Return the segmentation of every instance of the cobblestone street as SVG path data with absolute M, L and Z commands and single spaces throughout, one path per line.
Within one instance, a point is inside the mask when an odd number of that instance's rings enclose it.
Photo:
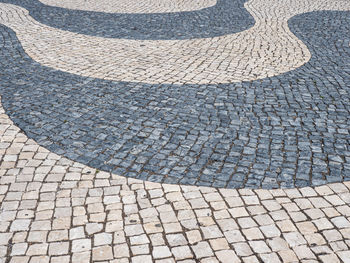
M 350 0 L 130 0 L 0 0 L 0 263 L 62 263 L 75 262 L 133 263 L 298 262 L 350 262 Z

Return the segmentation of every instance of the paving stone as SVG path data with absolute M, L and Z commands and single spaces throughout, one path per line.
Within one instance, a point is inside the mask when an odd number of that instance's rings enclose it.
M 189 247 L 187 246 L 179 246 L 171 249 L 171 251 L 174 256 L 176 260 L 181 260 L 194 257 Z
M 188 239 L 190 244 L 193 244 L 198 242 L 202 240 L 202 238 L 200 232 L 197 230 L 192 230 L 194 231 L 190 231 L 186 232 L 187 239 Z
M 270 248 L 268 247 L 264 241 L 249 241 L 249 244 L 256 253 L 266 253 L 271 252 Z
M 306 246 L 298 246 L 293 249 L 299 259 L 300 260 L 305 259 L 309 260 L 312 259 L 316 259 L 316 257 L 310 249 Z
M 68 230 L 59 230 L 55 231 L 50 231 L 48 236 L 48 240 L 49 242 L 56 241 L 68 240 Z
M 10 230 L 13 232 L 20 231 L 24 231 L 29 230 L 29 225 L 31 221 L 27 219 L 19 219 L 17 220 L 16 220 L 12 222 Z
M 48 244 L 42 243 L 44 244 L 33 244 L 29 246 L 27 251 L 26 254 L 27 255 L 31 256 L 36 255 L 46 255 L 48 247 Z
M 28 247 L 28 244 L 26 243 L 16 243 L 18 244 L 14 244 L 11 251 L 11 256 L 25 255 Z
M 242 232 L 248 241 L 249 240 L 263 239 L 264 237 L 260 230 L 258 229 L 260 228 L 250 228 L 248 229 L 243 229 Z
M 144 244 L 146 245 L 139 245 L 131 246 L 131 252 L 135 255 L 144 254 L 148 254 L 150 253 L 150 249 L 148 244 Z
M 107 245 L 112 243 L 112 234 L 105 233 L 101 233 L 99 234 L 95 234 L 94 237 L 94 246 Z
M 238 256 L 249 256 L 253 254 L 253 253 L 250 247 L 247 243 L 234 243 L 233 246 L 235 251 Z
M 156 246 L 158 247 L 154 247 L 152 252 L 153 258 L 157 259 L 159 258 L 163 258 L 170 257 L 172 255 L 168 247 L 166 246 Z
M 130 255 L 129 250 L 129 246 L 126 244 L 117 244 L 119 245 L 115 245 L 113 249 L 114 255 L 117 258 L 125 258 L 123 257 L 128 258 Z
M 326 218 L 322 218 L 320 219 L 314 220 L 313 222 L 316 226 L 318 229 L 319 230 L 329 229 L 333 228 L 333 226 L 331 222 Z
M 210 226 L 206 227 L 201 227 L 201 230 L 203 234 L 205 239 L 209 239 L 216 238 L 224 236 L 223 235 L 217 226 Z
M 75 227 L 77 228 L 73 228 L 69 230 L 69 236 L 70 240 L 76 239 L 83 238 L 85 237 L 84 228 L 82 227 Z
M 173 247 L 174 246 L 186 245 L 187 243 L 187 242 L 183 234 L 170 234 L 166 236 L 167 240 L 169 244 L 169 245 Z
M 345 263 L 349 262 L 350 260 L 350 256 L 349 258 L 350 254 L 350 251 L 342 251 L 337 253 L 341 260 Z
M 69 242 L 52 242 L 54 243 L 50 243 L 49 246 L 48 254 L 51 255 L 64 255 L 68 254 L 69 250 Z
M 344 217 L 334 217 L 336 218 L 332 218 L 331 221 L 337 228 L 349 228 L 350 226 L 350 222 Z
M 263 261 L 266 262 L 276 263 L 281 262 L 279 258 L 276 253 L 270 253 L 268 254 L 262 254 L 260 255 Z
M 268 239 L 267 242 L 269 246 L 270 246 L 273 251 L 277 251 L 288 250 L 289 247 L 287 241 L 280 237 L 274 237 L 276 238 Z
M 214 251 L 222 250 L 224 249 L 228 249 L 230 248 L 228 243 L 225 238 L 217 238 L 219 239 L 215 239 L 209 240 L 211 246 Z
M 278 253 L 282 259 L 282 262 L 298 262 L 298 259 L 294 252 L 291 250 L 286 250 L 282 251 L 278 252 Z
M 204 241 L 203 241 L 201 242 L 200 242 L 195 245 L 193 245 L 191 246 L 193 251 L 194 251 L 196 258 L 200 259 L 201 258 L 212 256 L 213 254 L 212 250 L 208 243 Z
M 240 261 L 236 254 L 231 250 L 222 250 L 215 252 L 215 254 L 220 262 L 226 263 L 230 262 L 234 263 L 235 262 L 240 262 Z
M 152 257 L 149 255 L 144 255 L 140 256 L 136 256 L 131 258 L 131 262 L 134 263 L 152 263 Z
M 94 261 L 105 260 L 109 260 L 113 259 L 113 254 L 112 249 L 111 247 L 106 245 L 107 246 L 95 247 L 93 248 L 92 253 L 92 258 Z
M 143 234 L 144 235 L 134 236 L 130 237 L 130 242 L 132 245 L 139 244 L 145 244 L 150 243 L 149 239 L 148 239 L 147 235 Z M 102 236 L 101 237 L 102 239 Z M 112 242 L 112 239 L 111 240 Z
M 73 253 L 78 252 L 82 252 L 91 250 L 91 240 L 89 239 L 77 239 L 72 241 L 72 251 Z
M 144 233 L 143 229 L 141 225 L 128 225 L 130 226 L 125 226 L 125 229 L 124 230 L 127 236 L 130 236 L 142 234 Z
M 247 217 L 243 218 L 239 218 L 237 221 L 239 225 L 243 228 L 247 228 L 256 227 L 257 225 L 251 218 Z
M 273 225 L 266 225 L 268 226 L 264 226 L 260 227 L 260 229 L 267 238 L 277 237 L 280 236 L 281 233 L 277 227 Z

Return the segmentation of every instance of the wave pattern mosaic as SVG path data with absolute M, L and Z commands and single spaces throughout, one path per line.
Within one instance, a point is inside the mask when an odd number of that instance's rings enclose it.
M 142 2 L 135 0 L 121 0 L 117 1 L 103 0 L 98 1 L 90 0 L 62 0 L 58 1 L 54 0 L 39 0 L 42 4 L 70 9 L 90 11 L 95 11 L 109 13 L 161 13 L 191 11 L 197 10 L 213 6 L 216 4 L 216 0 L 175 0 L 147 0 Z
M 16 4 L 28 10 L 31 16 L 38 21 L 53 27 L 78 33 L 111 38 L 117 38 L 136 39 L 141 40 L 150 39 L 154 40 L 159 39 L 183 39 L 206 38 L 239 32 L 253 26 L 255 20 L 243 6 L 245 0 L 220 0 L 213 6 L 207 8 L 191 11 L 143 14 L 139 13 L 134 14 L 130 13 L 110 13 L 91 11 L 67 9 L 63 8 L 46 5 L 36 0 L 2 0 L 3 3 Z
M 6 114 L 31 138 L 50 151 L 95 168 L 120 175 L 149 181 L 232 188 L 271 188 L 312 186 L 349 180 L 350 176 L 350 58 L 350 11 L 312 11 L 312 4 L 303 14 L 295 15 L 285 22 L 292 35 L 302 42 L 310 56 L 296 68 L 267 77 L 229 83 L 182 84 L 160 83 L 106 79 L 75 74 L 49 67 L 37 62 L 21 44 L 15 33 L 16 26 L 5 21 L 18 19 L 18 24 L 29 14 L 21 11 L 9 12 L 11 5 L 0 4 L 4 11 L 0 16 L 6 26 L 1 26 L 0 42 L 1 60 L 0 92 Z M 100 12 L 76 10 L 47 6 L 37 1 L 9 1 L 28 10 L 32 20 L 48 25 L 54 30 L 63 30 L 100 37 L 128 39 L 138 41 L 142 50 L 143 39 L 162 41 L 202 38 L 209 40 L 213 37 L 237 33 L 242 34 L 254 24 L 253 18 L 243 6 L 243 1 L 218 1 L 215 7 L 188 12 L 157 14 L 107 14 Z M 133 34 L 130 29 L 121 31 L 117 24 L 132 19 L 129 25 L 137 28 Z M 345 9 L 350 6 L 341 1 L 329 3 L 329 9 Z M 218 21 L 209 19 L 204 15 L 205 24 L 196 18 L 202 11 L 217 17 Z M 327 9 L 327 1 L 316 2 L 315 9 Z M 259 42 L 252 36 L 254 49 L 259 49 Z M 94 60 L 88 64 L 83 66 L 94 68 Z M 254 17 L 264 17 L 263 13 L 254 13 Z M 150 26 L 145 26 L 147 21 L 156 21 Z M 54 50 L 50 55 L 56 54 L 59 61 L 60 54 Z M 243 61 L 244 65 L 249 68 L 249 61 Z M 158 25 L 167 26 L 158 30 Z

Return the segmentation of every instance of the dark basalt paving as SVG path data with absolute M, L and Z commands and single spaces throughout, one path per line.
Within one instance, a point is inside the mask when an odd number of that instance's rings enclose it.
M 275 77 L 249 82 L 214 85 L 154 85 L 143 83 L 116 82 L 82 77 L 41 66 L 26 55 L 14 33 L 5 27 L 1 27 L 1 66 L 0 90 L 5 110 L 11 118 L 28 136 L 55 153 L 94 167 L 121 175 L 159 182 L 178 183 L 232 188 L 243 187 L 257 187 L 270 188 L 318 185 L 329 182 L 338 182 L 350 179 L 350 50 L 349 46 L 350 26 L 350 12 L 330 12 L 323 11 L 299 15 L 288 21 L 292 32 L 306 44 L 312 54 L 311 61 L 296 70 Z
M 28 10 L 31 16 L 39 22 L 55 28 L 88 35 L 110 38 L 122 38 L 126 39 L 153 40 L 207 38 L 231 34 L 243 31 L 253 26 L 255 22 L 253 18 L 243 6 L 246 0 L 218 0 L 217 4 L 214 6 L 194 11 L 185 12 L 146 14 L 119 14 L 89 11 L 73 10 L 45 5 L 36 0 L 0 0 L 0 2 L 14 4 L 22 7 Z

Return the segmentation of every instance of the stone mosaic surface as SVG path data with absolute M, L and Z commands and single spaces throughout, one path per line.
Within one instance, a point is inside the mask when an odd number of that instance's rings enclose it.
M 138 14 L 110 13 L 68 9 L 46 5 L 36 0 L 1 0 L 2 3 L 16 4 L 28 10 L 33 18 L 40 22 L 56 28 L 89 35 L 113 38 L 136 39 L 140 40 L 147 39 L 182 39 L 207 38 L 240 32 L 254 25 L 254 19 L 246 10 L 243 5 L 246 0 L 218 0 L 215 6 L 193 11 L 164 13 Z
M 285 190 L 214 189 L 216 188 L 161 184 L 141 181 L 102 172 L 72 161 L 50 152 L 29 139 L 15 126 L 2 109 L 0 117 L 1 150 L 0 181 L 0 262 L 187 262 L 348 262 L 350 255 L 350 203 L 349 183 Z
M 28 15 L 28 11 L 18 6 L 0 3 L 2 11 L 0 18 L 1 23 L 9 27 L 15 31 L 26 53 L 39 63 L 59 70 L 84 76 L 113 80 L 159 84 L 171 83 L 180 84 L 208 84 L 240 82 L 254 80 L 277 75 L 298 68 L 309 60 L 311 55 L 304 43 L 289 30 L 287 22 L 288 18 L 307 10 L 304 6 L 287 14 L 285 19 L 273 20 L 266 18 L 272 15 L 269 6 L 260 6 L 256 3 L 251 2 L 248 9 L 257 21 L 255 25 L 248 30 L 238 33 L 208 39 L 176 40 L 145 40 L 141 41 L 122 39 L 112 39 L 82 35 L 49 27 L 36 21 Z M 334 2 L 329 8 L 339 9 L 339 2 Z M 282 4 L 275 8 L 279 10 L 284 8 Z M 259 49 L 255 46 L 259 43 Z
M 158 85 L 144 83 L 122 82 L 90 78 L 66 73 L 42 66 L 27 56 L 12 31 L 4 28 L 2 71 L 4 75 L 1 82 L 5 110 L 18 126 L 39 143 L 55 153 L 96 168 L 129 177 L 158 182 L 189 184 L 233 188 L 247 187 L 254 188 L 272 188 L 317 185 L 333 182 L 340 182 L 349 178 L 349 59 L 349 41 L 347 37 L 349 30 L 349 11 L 321 11 L 297 15 L 288 21 L 289 29 L 307 46 L 312 57 L 306 64 L 292 71 L 269 78 L 229 84 L 185 85 L 168 84 Z
M 94 11 L 110 13 L 154 13 L 177 12 L 190 11 L 197 10 L 213 6 L 216 4 L 216 0 L 191 0 L 193 1 L 185 0 L 146 0 L 141 2 L 134 0 L 121 0 L 117 1 L 103 0 L 96 1 L 92 0 L 62 0 L 58 1 L 54 0 L 39 0 L 42 4 L 64 8 L 81 10 L 90 11 Z
M 350 59 L 350 2 L 343 0 L 333 1 L 255 0 L 244 3 L 237 1 L 218 2 L 216 6 L 203 9 L 191 4 L 176 8 L 166 1 L 160 9 L 148 8 L 149 14 L 122 14 L 128 7 L 104 0 L 98 8 L 91 3 L 79 8 L 80 2 L 42 0 L 47 6 L 37 1 L 15 1 L 0 4 L 0 193 L 0 263 L 76 263 L 87 262 L 130 263 L 292 262 L 350 262 L 350 129 Z M 184 21 L 193 25 L 197 15 L 224 4 L 240 6 L 236 14 L 254 18 L 256 24 L 249 25 L 248 20 L 231 21 L 235 29 L 228 35 L 190 40 L 195 35 L 164 40 L 182 27 L 169 21 L 170 34 L 159 32 L 158 40 L 117 39 L 125 38 L 112 23 L 101 24 L 101 34 L 109 39 L 100 37 L 92 30 L 85 35 L 73 33 L 88 20 L 90 29 L 106 14 L 120 19 L 141 17 L 147 18 L 189 16 Z M 186 57 L 190 60 L 202 57 L 210 73 L 198 73 L 199 65 L 183 68 Z M 162 75 L 137 77 L 144 74 L 142 60 L 137 56 L 143 53 L 149 60 L 149 67 Z M 122 45 L 127 47 L 120 57 L 128 64 L 113 64 Z M 230 66 L 236 70 L 232 79 L 222 75 Z M 76 14 L 82 14 L 81 24 L 70 24 Z M 132 9 L 137 13 L 146 8 L 148 1 Z M 72 19 L 58 20 L 58 14 L 72 14 Z M 236 65 L 229 63 L 238 54 L 242 54 Z M 161 52 L 150 52 L 151 45 L 161 48 Z M 173 14 L 152 14 L 151 9 Z M 216 34 L 215 25 L 206 28 Z M 152 67 L 162 59 L 162 67 Z M 130 74 L 126 65 L 135 66 Z M 152 39 L 154 33 L 147 34 L 146 39 Z M 173 51 L 165 52 L 172 43 Z M 203 46 L 199 55 L 197 46 Z M 233 50 L 228 57 L 226 50 Z
M 1 107 L 0 112 L 0 152 L 1 158 L 0 173 L 0 262 L 22 262 L 26 263 L 43 262 L 77 262 L 146 263 L 156 262 L 169 263 L 221 262 L 225 263 L 246 262 L 349 262 L 350 254 L 350 186 L 349 182 L 330 184 L 313 188 L 262 190 L 239 189 L 240 190 L 153 183 L 115 175 L 90 168 L 50 152 L 28 137 L 16 127 Z

